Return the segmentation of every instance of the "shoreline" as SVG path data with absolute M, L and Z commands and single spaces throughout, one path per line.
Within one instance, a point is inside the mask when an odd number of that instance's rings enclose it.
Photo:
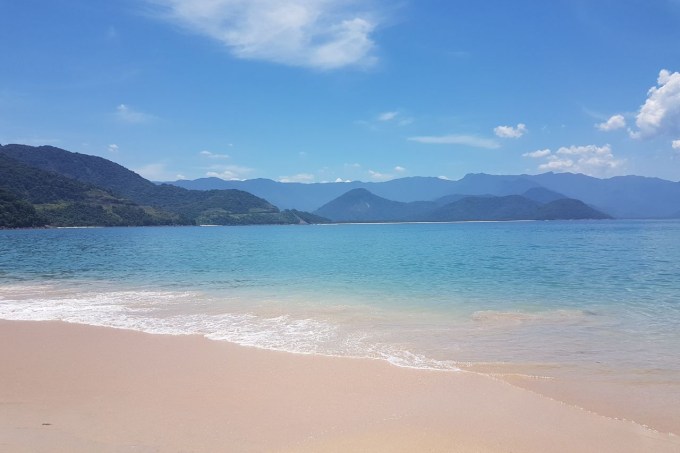
M 0 321 L 0 359 L 5 365 L 0 371 L 0 444 L 12 451 L 214 451 L 224 450 L 253 451 L 472 451 L 489 452 L 512 451 L 680 451 L 680 437 L 651 430 L 635 423 L 604 417 L 489 377 L 469 372 L 446 372 L 404 368 L 377 360 L 292 354 L 245 347 L 195 336 L 172 336 L 51 321 L 4 321 Z

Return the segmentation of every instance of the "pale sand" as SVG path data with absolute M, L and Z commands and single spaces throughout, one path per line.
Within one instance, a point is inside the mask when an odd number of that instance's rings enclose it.
M 240 347 L 197 337 L 175 337 L 49 322 L 38 323 L 0 321 L 0 452 L 242 452 L 255 451 L 422 452 L 680 452 L 680 438 L 651 431 L 633 423 L 606 418 L 477 374 L 403 369 L 378 361 L 295 355 Z

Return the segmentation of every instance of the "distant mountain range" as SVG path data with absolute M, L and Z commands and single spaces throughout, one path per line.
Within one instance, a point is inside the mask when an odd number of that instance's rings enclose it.
M 266 179 L 229 181 L 213 178 L 167 183 L 154 183 L 110 160 L 48 146 L 0 145 L 0 227 L 73 226 L 294 224 L 357 221 L 431 221 L 555 219 L 650 218 L 680 218 L 680 183 L 653 178 L 633 176 L 599 179 L 579 174 L 501 175 L 470 174 L 457 181 L 428 177 L 412 177 L 377 183 L 364 182 L 303 184 L 277 182 Z
M 203 178 L 191 181 L 187 180 L 176 181 L 169 183 L 185 188 L 198 190 L 221 189 L 237 189 L 247 191 L 265 199 L 283 208 L 314 211 L 349 191 L 353 189 L 365 189 L 380 197 L 399 202 L 434 201 L 446 196 L 474 195 L 479 196 L 493 196 L 526 195 L 530 189 L 540 189 L 558 193 L 565 197 L 580 200 L 595 209 L 616 218 L 646 219 L 680 218 L 680 183 L 650 177 L 628 176 L 600 179 L 580 174 L 550 172 L 537 175 L 503 175 L 469 174 L 460 180 L 454 181 L 431 177 L 410 177 L 381 182 L 317 183 L 310 184 L 277 182 L 266 179 L 257 179 L 241 181 L 227 181 L 217 178 Z
M 170 185 L 158 185 L 115 163 L 99 157 L 75 153 L 49 146 L 0 145 L 0 210 L 1 227 L 53 225 L 61 226 L 185 225 L 204 224 L 234 225 L 243 224 L 292 224 L 327 221 L 311 214 L 292 210 L 281 211 L 266 200 L 240 190 L 193 191 Z
M 545 189 L 531 188 L 523 195 L 493 196 L 446 196 L 434 201 L 404 202 L 392 201 L 373 194 L 365 189 L 353 189 L 318 209 L 315 214 L 340 222 L 366 222 L 415 221 L 444 222 L 478 220 L 494 221 L 523 220 L 595 219 L 607 219 L 609 216 L 590 207 L 578 200 L 570 199 Z

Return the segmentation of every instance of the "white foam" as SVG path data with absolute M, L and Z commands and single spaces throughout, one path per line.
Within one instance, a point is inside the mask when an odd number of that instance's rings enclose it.
M 60 321 L 140 331 L 155 334 L 184 335 L 201 335 L 212 340 L 233 342 L 240 345 L 293 353 L 380 359 L 401 367 L 441 370 L 459 370 L 453 362 L 438 361 L 393 345 L 381 342 L 370 332 L 353 330 L 324 320 L 286 315 L 260 315 L 249 312 L 214 313 L 215 309 L 200 311 L 202 295 L 197 293 L 139 290 L 85 291 L 48 285 L 12 285 L 0 291 L 0 318 L 10 320 L 45 321 Z

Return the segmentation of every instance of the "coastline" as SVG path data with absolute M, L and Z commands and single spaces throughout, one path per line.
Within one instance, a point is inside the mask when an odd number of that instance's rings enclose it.
M 0 321 L 0 429 L 0 447 L 12 451 L 278 451 L 468 451 L 490 452 L 511 451 L 618 451 L 680 451 L 680 438 L 651 430 L 634 423 L 603 417 L 476 373 L 430 371 L 401 368 L 376 360 L 301 355 L 248 348 L 195 336 L 169 336 L 49 321 Z

